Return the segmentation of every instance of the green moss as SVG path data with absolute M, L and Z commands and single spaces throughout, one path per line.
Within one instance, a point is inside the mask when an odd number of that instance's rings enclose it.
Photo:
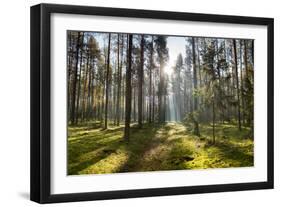
M 152 125 L 144 124 L 142 130 L 133 125 L 131 129 L 131 135 L 129 143 L 123 141 L 123 126 L 118 127 L 112 126 L 106 130 L 102 129 L 100 123 L 90 122 L 88 124 L 76 126 L 72 126 L 68 128 L 68 174 L 71 175 L 81 174 L 129 172 L 164 170 L 197 169 L 253 166 L 254 161 L 253 149 L 254 151 L 253 139 L 248 137 L 250 128 L 243 128 L 240 132 L 235 125 L 227 124 L 222 124 L 216 125 L 216 144 L 210 144 L 212 139 L 212 125 L 200 125 L 200 129 L 201 137 L 196 137 L 180 123 L 168 123 L 160 125 L 156 124 Z

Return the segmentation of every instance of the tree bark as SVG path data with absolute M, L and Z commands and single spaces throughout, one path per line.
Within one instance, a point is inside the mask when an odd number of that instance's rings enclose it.
M 153 77 L 152 92 L 152 121 L 154 124 L 155 118 L 155 70 L 153 73 Z
M 216 120 L 215 113 L 215 99 L 214 101 L 215 97 L 214 96 L 212 103 L 212 123 L 213 121 L 212 128 L 213 139 L 213 143 L 214 145 L 216 140 L 215 137 L 215 118 Z
M 71 94 L 71 75 L 73 64 L 73 53 L 72 36 L 72 32 L 68 32 L 69 43 L 68 54 L 68 92 L 67 96 L 68 94 L 67 103 L 67 110 L 68 118 L 71 113 L 71 104 L 70 100 Z M 69 118 L 68 119 L 69 121 Z
M 89 71 L 88 73 L 89 69 L 89 54 L 87 51 L 87 61 L 85 70 L 83 87 L 83 93 L 82 108 L 82 120 L 84 121 L 86 113 L 85 98 L 86 100 L 86 91 L 88 75 Z
M 118 33 L 117 38 L 117 93 L 116 114 L 116 125 L 119 126 L 120 122 L 120 100 L 121 84 L 120 77 L 121 73 L 120 62 L 119 58 L 120 54 L 120 36 Z
M 105 104 L 105 120 L 104 129 L 107 129 L 108 127 L 108 105 L 109 91 L 110 83 L 109 85 L 109 80 L 110 64 L 110 46 L 111 38 L 111 34 L 109 33 L 108 39 L 108 43 L 107 60 L 107 64 L 106 81 L 106 95 L 105 99 L 106 97 Z
M 158 114 L 159 123 L 162 123 L 163 121 L 163 109 L 162 111 L 163 106 L 161 105 L 163 105 L 162 101 L 163 97 L 163 90 L 164 82 L 163 67 L 163 60 L 160 60 L 160 78 L 159 87 L 158 94 L 159 92 L 158 99 L 158 110 L 159 116 Z
M 193 61 L 193 79 L 194 89 L 196 93 L 197 91 L 197 77 L 196 62 L 195 45 L 195 41 L 193 36 L 192 38 L 192 49 L 193 59 L 192 57 Z M 199 124 L 197 119 L 199 118 L 195 117 L 194 122 L 194 134 L 198 136 L 200 135 L 199 130 Z M 198 99 L 196 94 L 194 97 L 194 108 L 195 112 L 198 112 Z
M 247 55 L 248 57 L 247 50 L 247 44 L 245 39 L 244 42 L 244 61 L 245 67 L 246 79 L 249 79 L 248 64 Z
M 143 79 L 144 61 L 144 35 L 141 35 L 141 41 L 140 46 L 141 50 L 140 59 L 140 67 L 138 69 L 138 127 L 141 128 L 142 128 L 143 116 Z
M 123 52 L 124 42 L 123 33 L 121 36 L 121 41 L 122 39 L 121 43 L 122 47 L 121 45 L 121 59 L 119 68 L 118 85 L 118 90 L 117 103 L 118 105 L 117 110 L 118 108 L 117 115 L 117 126 L 121 125 L 120 124 L 120 119 L 121 103 L 121 97 L 122 93 L 121 95 L 122 79 L 122 71 L 123 63 L 122 65 L 123 61 Z M 120 48 L 119 49 L 120 51 Z
M 131 111 L 131 70 L 132 72 L 131 65 L 131 59 L 132 43 L 132 39 L 133 35 L 129 34 L 128 41 L 128 45 L 127 60 L 126 79 L 126 96 L 125 115 L 125 124 L 124 135 L 124 139 L 125 141 L 129 141 L 130 137 L 130 129 Z
M 240 40 L 240 46 L 239 44 L 240 48 L 239 50 L 240 64 L 240 87 L 241 101 L 242 107 L 241 105 L 242 110 L 241 117 L 243 126 L 244 124 L 245 126 L 245 105 L 243 92 L 244 88 L 243 76 L 243 72 L 242 57 L 242 40 Z
M 92 59 L 90 56 L 89 62 L 90 60 L 90 65 L 88 71 L 89 69 L 89 76 L 88 87 L 87 104 L 87 119 L 88 121 L 90 117 L 90 113 L 91 99 L 91 93 L 92 77 L 92 66 L 91 61 L 92 63 Z
M 92 72 L 92 74 L 91 86 L 90 91 L 91 95 L 90 104 L 90 109 L 89 113 L 90 111 L 89 115 L 90 113 L 90 118 L 94 118 L 95 112 L 94 107 L 95 103 L 94 99 L 95 101 L 94 97 L 95 99 L 94 93 L 95 87 L 94 89 L 95 75 L 95 61 L 96 61 L 94 57 L 93 59 L 92 66 L 92 70 L 89 72 Z
M 135 123 L 137 119 L 136 112 L 136 87 L 133 83 L 132 89 L 133 87 L 133 120 Z
M 254 67 L 254 40 L 252 40 L 252 46 L 251 51 L 252 55 L 251 53 L 252 57 L 252 62 Z
M 80 94 L 81 84 L 81 76 L 82 70 L 83 54 L 83 50 L 84 36 L 84 32 L 82 32 L 81 42 L 80 55 L 80 61 L 79 68 L 77 76 L 78 76 L 79 73 L 78 89 L 76 108 L 76 112 L 75 123 L 76 124 L 78 123 L 79 109 Z
M 201 67 L 200 54 L 199 47 L 199 38 L 197 38 L 197 47 L 196 45 L 197 52 L 198 58 L 197 56 L 198 62 L 198 68 L 199 80 L 199 84 L 200 88 L 202 84 L 202 80 Z
M 152 121 L 152 78 L 153 56 L 154 49 L 153 47 L 153 43 L 154 39 L 152 34 L 151 39 L 150 56 L 150 60 L 149 77 L 149 110 L 148 108 L 149 112 L 148 121 L 150 124 Z
M 72 102 L 71 119 L 71 124 L 74 124 L 75 122 L 75 117 L 76 113 L 75 112 L 76 95 L 77 78 L 78 65 L 79 59 L 79 55 L 80 39 L 80 32 L 78 32 L 77 42 L 76 46 L 76 50 L 75 57 L 76 61 L 74 73 L 73 87 L 72 92 Z
M 237 110 L 238 125 L 240 132 L 241 130 L 241 119 L 240 104 L 240 99 L 239 84 L 238 70 L 237 61 L 237 56 L 236 45 L 236 41 L 237 40 L 233 39 L 234 55 L 235 71 L 236 80 L 237 94 L 237 100 L 238 98 L 237 103 L 238 103 Z

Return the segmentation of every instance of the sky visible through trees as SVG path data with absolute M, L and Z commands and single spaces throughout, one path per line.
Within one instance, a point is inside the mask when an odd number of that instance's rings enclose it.
M 254 40 L 225 38 L 169 36 L 144 34 L 102 33 L 98 32 L 67 31 L 67 67 L 68 77 L 67 105 L 68 123 L 68 169 L 70 174 L 103 173 L 176 169 L 188 169 L 239 166 L 251 166 L 253 162 L 253 117 L 254 55 Z M 146 157 L 153 160 L 152 152 L 157 153 L 159 144 L 166 149 L 159 152 L 165 159 L 170 160 L 167 164 L 153 162 L 144 167 L 136 160 L 130 161 L 129 157 Z M 242 153 L 237 155 L 238 151 L 233 153 L 234 158 L 222 156 L 218 161 L 214 161 L 212 157 L 218 148 L 235 150 L 239 146 L 246 147 Z M 177 142 L 189 143 L 187 148 L 179 152 L 173 152 L 178 150 L 174 143 L 169 145 L 168 140 L 176 137 Z M 198 155 L 209 151 L 208 160 L 214 164 L 202 164 Z M 75 151 L 83 151 L 84 147 L 91 148 L 93 157 L 83 158 L 86 154 L 81 154 Z M 106 162 L 112 155 L 117 164 L 111 169 Z M 98 143 L 97 138 L 104 141 L 108 138 L 114 140 L 114 146 L 103 143 Z M 120 149 L 124 150 L 122 158 L 118 159 Z M 78 145 L 73 142 L 74 138 L 81 141 Z M 96 151 L 103 148 L 110 149 L 100 152 Z M 157 142 L 162 139 L 165 144 Z M 86 134 L 86 140 L 81 138 Z M 200 150 L 195 152 L 198 145 Z M 81 161 L 87 158 L 87 162 Z M 176 130 L 180 132 L 177 136 Z

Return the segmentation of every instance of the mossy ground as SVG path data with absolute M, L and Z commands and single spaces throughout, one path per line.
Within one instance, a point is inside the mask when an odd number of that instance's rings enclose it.
M 83 125 L 68 127 L 68 175 L 131 172 L 194 169 L 240 167 L 253 166 L 254 162 L 253 156 L 254 148 L 253 140 L 248 136 L 249 132 L 249 128 L 243 128 L 239 131 L 236 125 L 228 124 L 220 124 L 216 125 L 216 143 L 212 144 L 212 125 L 200 125 L 200 137 L 194 136 L 185 126 L 180 123 L 176 123 L 154 124 L 150 125 L 144 124 L 141 130 L 136 125 L 132 125 L 130 141 L 128 143 L 123 141 L 123 134 L 124 126 L 110 126 L 108 130 L 103 130 L 98 123 L 91 122 Z

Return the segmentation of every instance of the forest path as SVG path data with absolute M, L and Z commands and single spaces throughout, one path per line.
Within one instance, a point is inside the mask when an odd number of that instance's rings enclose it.
M 212 129 L 211 125 L 201 125 L 201 138 L 193 135 L 182 123 L 169 122 L 164 124 L 144 124 L 140 130 L 137 125 L 133 125 L 131 129 L 131 135 L 129 144 L 123 141 L 123 134 L 124 126 L 117 127 L 113 126 L 106 130 L 101 130 L 97 124 L 90 124 L 73 127 L 69 127 L 68 131 L 69 135 L 68 142 L 68 174 L 84 174 L 103 173 L 126 172 L 135 172 L 165 170 L 194 169 L 253 166 L 253 140 L 244 138 L 248 132 L 246 128 L 239 132 L 234 125 L 217 125 L 217 142 L 214 146 L 210 144 Z
M 191 135 L 186 132 L 186 128 L 180 123 L 170 122 L 160 126 L 156 133 L 152 138 L 148 146 L 144 150 L 140 157 L 140 161 L 134 166 L 133 171 L 153 171 L 161 169 L 166 170 L 178 168 L 176 166 L 185 161 L 190 161 L 194 159 L 192 156 L 196 150 L 195 145 L 196 141 Z

